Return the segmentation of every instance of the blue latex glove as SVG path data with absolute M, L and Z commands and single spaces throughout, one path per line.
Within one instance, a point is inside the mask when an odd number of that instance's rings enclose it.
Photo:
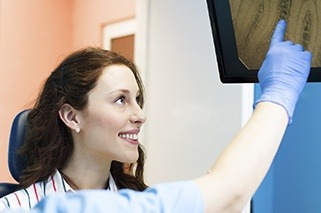
M 271 40 L 270 46 L 265 59 L 258 73 L 258 77 L 262 93 L 261 97 L 255 102 L 255 106 L 260 102 L 269 101 L 281 105 L 286 109 L 289 119 L 289 124 L 291 124 L 296 103 L 306 83 L 310 70 L 312 55 L 310 52 L 304 50 L 302 46 L 289 41 L 284 41 L 284 36 L 286 27 L 286 23 L 284 20 L 280 20 L 276 27 Z

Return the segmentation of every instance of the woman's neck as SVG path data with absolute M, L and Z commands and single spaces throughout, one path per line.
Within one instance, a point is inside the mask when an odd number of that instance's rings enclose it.
M 84 156 L 79 158 L 75 157 L 76 156 L 71 156 L 67 163 L 65 167 L 60 170 L 62 174 L 68 178 L 64 178 L 70 186 L 75 190 L 84 189 L 105 189 L 108 184 L 108 180 L 110 172 L 111 161 L 102 161 L 98 162 L 97 160 L 90 159 L 86 159 Z

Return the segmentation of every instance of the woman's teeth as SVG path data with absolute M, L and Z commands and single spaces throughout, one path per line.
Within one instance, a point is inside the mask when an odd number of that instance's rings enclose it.
M 120 137 L 126 139 L 137 140 L 138 139 L 138 135 L 136 134 L 119 134 Z

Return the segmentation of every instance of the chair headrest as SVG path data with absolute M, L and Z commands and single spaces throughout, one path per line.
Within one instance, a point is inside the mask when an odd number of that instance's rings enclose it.
M 21 173 L 21 172 L 26 166 L 26 158 L 22 156 L 17 156 L 17 152 L 25 141 L 26 131 L 27 119 L 28 113 L 29 115 L 30 110 L 24 110 L 17 114 L 12 124 L 10 134 L 9 142 L 8 159 L 9 169 L 12 176 L 15 180 L 19 182 L 19 177 Z

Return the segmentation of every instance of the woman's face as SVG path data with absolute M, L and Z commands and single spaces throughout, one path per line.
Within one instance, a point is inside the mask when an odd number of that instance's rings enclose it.
M 81 145 L 87 152 L 91 153 L 96 157 L 100 157 L 104 159 L 114 160 L 126 163 L 131 163 L 136 161 L 138 157 L 138 134 L 146 119 L 140 107 L 136 101 L 140 91 L 133 73 L 128 67 L 121 65 L 113 65 L 104 69 L 102 74 L 98 81 L 96 86 L 89 94 L 88 101 L 88 105 L 86 109 L 80 113 L 80 131 L 78 135 L 81 141 Z

